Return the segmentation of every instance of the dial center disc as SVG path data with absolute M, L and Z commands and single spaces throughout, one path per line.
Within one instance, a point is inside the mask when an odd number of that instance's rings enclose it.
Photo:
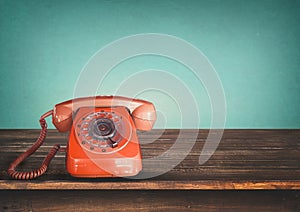
M 112 120 L 107 118 L 99 118 L 94 121 L 92 129 L 92 134 L 96 136 L 97 137 L 104 137 L 108 138 L 109 137 L 113 137 L 115 133 L 115 126 Z

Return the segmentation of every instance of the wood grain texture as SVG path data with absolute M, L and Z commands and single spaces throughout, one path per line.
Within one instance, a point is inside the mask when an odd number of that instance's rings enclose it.
M 33 190 L 29 191 L 0 191 L 0 211 L 6 212 L 11 211 L 86 211 L 165 211 L 220 211 L 224 212 L 241 211 L 245 212 L 252 211 L 257 211 L 272 212 L 276 211 L 285 212 L 295 212 L 300 210 L 300 206 L 299 201 L 300 191 L 272 190 L 274 191 L 155 191 L 151 190 L 145 191 L 140 190 L 136 191 L 111 191 L 107 190 L 87 191 L 82 190 L 70 191 L 40 191 Z
M 30 146 L 38 136 L 40 130 L 0 130 L 0 189 L 27 189 L 31 190 L 40 189 L 93 189 L 142 190 L 146 189 L 161 190 L 171 190 L 234 189 L 300 189 L 300 130 L 225 130 L 224 134 L 216 152 L 205 164 L 199 165 L 198 160 L 209 130 L 153 130 L 149 132 L 139 134 L 143 158 L 152 158 L 166 152 L 175 142 L 180 144 L 175 152 L 164 159 L 171 163 L 177 159 L 184 156 L 185 152 L 181 151 L 187 144 L 194 147 L 180 164 L 174 163 L 174 168 L 162 175 L 148 179 L 135 180 L 122 178 L 84 179 L 74 178 L 67 174 L 64 166 L 65 162 L 64 153 L 59 153 L 53 160 L 46 174 L 38 179 L 29 181 L 17 181 L 9 179 L 6 172 L 9 163 Z M 24 169 L 32 169 L 38 167 L 46 154 L 54 143 L 66 144 L 68 136 L 50 129 L 45 144 L 19 168 Z M 164 167 L 159 165 L 162 161 L 154 160 L 145 166 L 141 174 L 156 173 L 163 171 Z M 195 133 L 197 138 L 193 139 Z M 150 142 L 155 138 L 155 142 Z

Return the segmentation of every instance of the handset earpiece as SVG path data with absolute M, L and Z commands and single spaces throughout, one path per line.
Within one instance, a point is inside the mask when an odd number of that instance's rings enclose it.
M 59 104 L 55 106 L 53 110 L 52 122 L 59 132 L 66 132 L 70 130 L 72 126 L 72 116 L 73 114 L 72 107 L 69 106 L 69 104 L 63 105 L 65 104 Z
M 149 102 L 148 102 L 139 106 L 133 110 L 132 115 L 133 119 L 138 130 L 147 131 L 151 130 L 156 120 L 156 113 L 155 108 L 153 104 Z

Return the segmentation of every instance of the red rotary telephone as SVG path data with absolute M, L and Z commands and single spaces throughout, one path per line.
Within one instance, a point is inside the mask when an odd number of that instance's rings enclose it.
M 8 168 L 8 174 L 15 179 L 33 179 L 45 173 L 50 162 L 60 148 L 58 144 L 54 145 L 42 163 L 41 168 L 27 172 L 17 171 L 16 168 L 19 164 L 36 151 L 43 144 L 47 131 L 47 126 L 45 118 L 52 115 L 52 121 L 59 132 L 65 132 L 70 131 L 69 136 L 69 141 L 66 148 L 66 169 L 73 177 L 88 177 L 92 178 L 99 177 L 116 177 L 133 176 L 141 172 L 142 166 L 140 148 L 137 135 L 136 130 L 150 131 L 156 119 L 156 113 L 154 105 L 147 101 L 117 96 L 98 96 L 92 97 L 79 98 L 63 102 L 59 104 L 55 105 L 54 109 L 49 111 L 40 117 L 40 124 L 42 128 L 40 135 L 35 144 L 24 153 L 19 156 Z

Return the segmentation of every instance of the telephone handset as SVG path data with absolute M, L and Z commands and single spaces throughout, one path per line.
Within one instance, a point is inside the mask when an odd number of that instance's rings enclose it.
M 117 96 L 94 96 L 74 99 L 57 104 L 53 109 L 41 116 L 40 123 L 42 129 L 39 137 L 32 147 L 18 157 L 15 161 L 11 163 L 8 169 L 8 174 L 15 179 L 33 179 L 45 173 L 50 162 L 57 152 L 62 150 L 58 144 L 54 145 L 42 163 L 41 167 L 35 170 L 27 172 L 17 171 L 16 168 L 19 164 L 32 154 L 43 144 L 47 131 L 47 126 L 45 118 L 52 115 L 52 121 L 59 132 L 65 132 L 69 131 L 69 141 L 65 149 L 66 155 L 66 169 L 73 177 L 85 177 L 89 178 L 104 177 L 118 177 L 133 176 L 139 173 L 142 169 L 141 154 L 136 130 L 140 130 L 147 131 L 152 129 L 156 119 L 156 113 L 154 105 L 147 101 Z

